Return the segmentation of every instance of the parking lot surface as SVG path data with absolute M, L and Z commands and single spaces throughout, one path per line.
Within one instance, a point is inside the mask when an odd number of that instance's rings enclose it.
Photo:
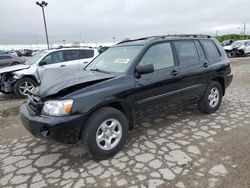
M 85 151 L 81 143 L 74 145 L 64 145 L 37 139 L 30 135 L 22 126 L 19 119 L 18 108 L 23 101 L 12 96 L 0 95 L 0 187 L 7 187 L 101 187 L 131 187 L 205 187 L 250 187 L 250 79 L 250 57 L 231 59 L 234 76 L 233 82 L 227 91 L 220 109 L 214 114 L 206 115 L 199 112 L 196 105 L 190 106 L 173 113 L 161 112 L 157 117 L 144 119 L 139 122 L 137 128 L 130 133 L 125 146 L 122 151 L 112 158 L 102 161 L 94 161 Z

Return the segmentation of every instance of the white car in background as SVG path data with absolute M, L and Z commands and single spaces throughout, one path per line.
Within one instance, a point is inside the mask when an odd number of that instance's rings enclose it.
M 47 71 L 52 71 L 56 69 L 71 69 L 72 71 L 83 70 L 95 57 L 99 55 L 99 53 L 96 49 L 88 48 L 65 48 L 61 49 L 45 50 L 38 53 L 29 59 L 22 65 L 18 65 L 0 69 L 0 92 L 7 94 L 15 92 L 16 95 L 24 97 L 36 86 L 40 84 L 44 74 Z
M 250 40 L 239 40 L 234 42 L 230 45 L 226 46 L 223 47 L 226 52 L 228 56 L 228 57 L 241 56 L 245 56 L 249 54 L 250 54 Z

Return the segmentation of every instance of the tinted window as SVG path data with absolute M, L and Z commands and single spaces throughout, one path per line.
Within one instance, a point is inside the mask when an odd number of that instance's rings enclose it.
M 43 60 L 45 60 L 47 64 L 52 64 L 56 63 L 63 62 L 63 52 L 61 51 L 57 51 L 59 52 L 53 52 L 46 56 Z
M 201 40 L 201 42 L 206 53 L 208 58 L 216 58 L 220 57 L 220 54 L 218 49 L 215 45 L 213 41 L 209 40 Z
M 177 41 L 175 42 L 174 42 L 176 49 L 177 55 L 179 59 L 180 64 L 182 65 L 187 64 L 194 63 L 199 61 L 199 58 L 197 50 L 193 41 Z
M 64 61 L 68 61 L 77 60 L 79 59 L 79 51 L 77 50 L 68 50 L 63 52 L 64 54 Z
M 199 42 L 200 41 L 195 41 L 195 43 L 200 59 L 201 60 L 205 60 L 205 55 L 201 45 Z
M 148 50 L 143 57 L 140 62 L 140 64 L 152 64 L 154 65 L 154 69 L 157 70 L 168 67 L 174 66 L 174 61 L 171 47 L 170 43 L 161 43 L 163 44 L 158 44 L 151 47 Z
M 79 50 L 80 55 L 80 59 L 91 58 L 94 56 L 94 50 Z
M 11 59 L 13 58 L 10 56 L 0 56 L 0 60 Z
M 250 45 L 250 41 L 247 41 L 246 43 L 249 47 Z

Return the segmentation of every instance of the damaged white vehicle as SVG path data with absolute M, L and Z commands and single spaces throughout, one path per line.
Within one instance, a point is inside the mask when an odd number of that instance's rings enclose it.
M 234 42 L 230 45 L 226 46 L 223 47 L 226 52 L 229 58 L 230 57 L 241 56 L 245 56 L 249 54 L 250 54 L 250 40 L 239 40 Z
M 37 54 L 28 60 L 26 61 L 24 65 L 18 65 L 0 69 L 0 92 L 6 94 L 14 93 L 19 96 L 24 97 L 35 87 L 40 84 L 45 71 L 49 70 L 53 72 L 53 69 L 67 69 L 80 70 L 84 69 L 86 65 L 92 61 L 95 57 L 99 55 L 99 53 L 96 49 L 88 48 L 66 48 L 64 49 L 60 49 L 48 50 L 42 51 Z

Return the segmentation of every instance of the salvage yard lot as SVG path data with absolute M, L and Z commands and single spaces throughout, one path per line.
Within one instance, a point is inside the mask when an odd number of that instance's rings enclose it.
M 172 114 L 163 112 L 156 117 L 141 120 L 135 130 L 130 133 L 125 146 L 122 151 L 112 158 L 102 161 L 96 161 L 86 154 L 81 143 L 73 146 L 52 143 L 34 138 L 24 129 L 19 120 L 18 109 L 23 100 L 17 99 L 14 95 L 8 96 L 0 95 L 0 186 L 41 187 L 69 187 L 94 186 L 98 187 L 109 186 L 134 186 L 132 185 L 151 187 L 157 186 L 182 187 L 250 187 L 250 81 L 250 58 L 231 58 L 234 76 L 233 82 L 227 92 L 220 109 L 215 114 L 207 115 L 201 114 L 195 105 L 183 109 Z

